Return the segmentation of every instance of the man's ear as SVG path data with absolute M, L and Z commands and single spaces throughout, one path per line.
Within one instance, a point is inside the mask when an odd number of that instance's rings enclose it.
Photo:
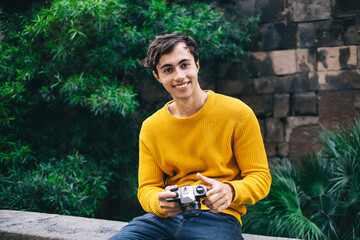
M 197 69 L 199 70 L 200 69 L 199 60 L 197 60 L 196 63 Z
M 157 75 L 155 71 L 152 72 L 154 77 L 161 83 L 162 83 L 158 75 L 158 73 Z

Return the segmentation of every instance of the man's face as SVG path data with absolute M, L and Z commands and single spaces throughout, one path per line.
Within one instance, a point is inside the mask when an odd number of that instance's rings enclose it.
M 181 42 L 174 47 L 172 52 L 168 54 L 162 55 L 156 67 L 158 75 L 154 72 L 153 73 L 155 77 L 165 88 L 172 96 L 174 100 L 184 99 L 188 99 L 193 95 L 195 91 L 201 90 L 199 86 L 198 80 L 199 62 L 195 62 L 194 57 L 191 53 L 187 48 L 185 43 Z

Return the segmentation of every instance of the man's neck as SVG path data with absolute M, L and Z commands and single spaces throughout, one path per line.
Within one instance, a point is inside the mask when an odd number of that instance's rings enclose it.
M 207 100 L 209 95 L 209 92 L 204 92 L 206 91 L 201 90 L 198 95 L 188 99 L 183 100 L 181 99 L 174 99 L 173 103 L 169 105 L 168 109 L 169 111 L 174 117 L 181 118 L 189 117 L 193 115 L 197 112 L 203 107 Z

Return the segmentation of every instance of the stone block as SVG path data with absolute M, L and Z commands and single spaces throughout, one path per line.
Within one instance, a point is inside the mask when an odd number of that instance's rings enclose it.
M 217 76 L 221 78 L 227 77 L 227 76 L 232 65 L 232 63 L 228 62 L 220 62 L 222 63 L 217 63 L 219 66 L 217 70 Z M 213 67 L 212 65 L 211 67 Z
M 250 106 L 258 118 L 259 117 L 267 117 L 272 116 L 273 112 L 273 104 L 274 102 L 273 95 L 252 95 L 248 96 L 242 96 L 240 99 L 245 102 L 248 106 Z
M 337 90 L 356 89 L 360 89 L 360 70 L 354 70 L 352 71 L 340 71 L 322 72 L 318 72 L 317 74 L 318 76 L 319 90 Z
M 295 116 L 302 116 L 317 115 L 317 96 L 315 92 L 308 92 L 306 93 L 296 93 L 292 95 L 292 110 Z
M 289 156 L 289 144 L 285 142 L 281 142 L 283 143 L 278 143 L 278 155 L 281 157 L 285 157 Z
M 344 41 L 342 33 L 343 29 L 342 25 L 342 21 L 338 20 L 325 21 L 302 23 L 298 23 L 299 41 L 299 47 L 302 48 L 316 47 L 335 46 L 339 46 L 344 45 Z
M 275 94 L 274 97 L 274 117 L 277 118 L 287 117 L 289 115 L 290 109 L 290 95 L 288 94 Z
M 309 91 L 318 91 L 319 89 L 318 73 L 316 72 L 310 72 L 308 75 L 309 83 L 308 81 L 309 85 Z
M 219 78 L 221 80 L 234 80 L 246 78 L 249 78 L 248 74 L 244 71 L 248 67 L 247 65 L 250 60 L 250 56 L 243 60 L 245 61 L 239 63 L 235 63 L 229 62 L 223 63 L 216 63 L 216 62 L 202 66 L 202 70 L 201 75 L 202 78 L 207 79 L 204 81 L 208 81 L 208 78 L 215 78 L 215 82 L 219 82 Z
M 288 117 L 286 120 L 285 142 L 290 142 L 290 138 L 294 129 L 300 126 L 305 126 L 318 125 L 319 123 L 319 117 Z
M 256 11 L 261 17 L 261 21 L 263 22 L 280 21 L 284 19 L 284 4 L 283 0 L 257 0 L 256 3 L 255 8 L 256 6 Z
M 295 75 L 290 75 L 282 78 L 289 84 L 286 86 L 285 85 L 285 83 L 283 83 L 284 86 L 287 87 L 287 92 L 292 92 L 290 93 L 299 92 L 305 92 L 309 90 L 309 78 L 308 74 L 293 74 Z
M 262 77 L 254 79 L 253 78 L 254 84 L 254 92 L 258 94 L 271 94 L 278 91 L 278 88 L 282 85 L 282 81 L 278 77 L 274 76 L 269 76 L 271 77 Z
M 344 40 L 346 45 L 360 45 L 360 19 L 359 17 L 355 17 L 357 18 L 344 19 L 343 23 L 344 33 Z
M 341 91 L 319 91 L 318 95 L 319 97 L 318 107 L 319 111 L 319 115 L 321 123 L 327 127 L 332 127 L 349 123 L 353 121 L 360 116 L 360 112 L 354 105 L 354 100 L 356 96 L 352 90 Z
M 318 89 L 321 90 L 334 90 L 336 89 L 335 86 L 332 86 L 328 84 L 327 79 L 329 77 L 336 77 L 342 73 L 338 71 L 334 71 L 332 72 L 319 72 L 315 75 L 317 75 L 318 83 Z
M 282 22 L 278 22 L 274 23 L 268 23 L 261 26 L 259 34 L 260 34 L 259 39 L 256 39 L 258 43 L 260 49 L 265 51 L 277 49 L 295 49 L 297 46 L 297 28 L 295 24 Z
M 356 69 L 357 65 L 357 46 L 347 46 L 345 47 L 326 47 L 318 48 L 318 71 L 328 71 L 347 70 L 351 70 Z
M 357 67 L 360 71 L 360 46 L 358 46 L 357 49 Z
M 316 71 L 317 68 L 316 67 L 317 62 L 316 51 L 312 49 L 296 49 L 296 68 L 298 73 L 303 73 L 312 72 Z
M 360 110 L 360 92 L 356 92 L 355 94 L 354 92 L 354 96 L 353 105 L 356 109 Z
M 290 138 L 289 151 L 289 160 L 294 163 L 299 163 L 301 159 L 305 156 L 311 156 L 313 151 L 317 151 L 321 148 L 321 144 L 319 142 L 317 137 L 316 136 L 316 131 L 319 130 L 319 126 L 301 126 L 296 128 L 295 128 L 292 133 Z
M 295 22 L 305 22 L 322 20 L 326 20 L 331 18 L 331 0 L 289 0 L 289 4 L 290 10 L 292 16 L 292 20 Z
M 279 77 L 275 76 L 263 77 L 253 79 L 254 85 L 254 92 L 260 94 L 284 93 L 297 92 L 304 92 L 308 91 L 309 87 L 309 81 L 308 74 L 293 74 L 295 75 L 283 76 Z
M 285 135 L 284 134 L 284 123 L 278 118 L 267 118 L 265 123 L 266 125 L 266 142 L 283 142 L 284 140 Z
M 270 142 L 265 142 L 264 145 L 268 159 L 270 157 L 276 157 L 277 155 L 276 143 Z
M 266 52 L 252 52 L 250 58 L 248 62 L 247 68 L 252 77 L 266 76 L 270 76 L 274 75 L 274 72 L 269 54 Z
M 345 0 L 347 1 L 341 0 L 333 0 L 332 3 L 333 14 L 334 18 L 341 18 L 352 17 L 356 16 L 360 14 L 360 1 L 358 0 Z
M 283 75 L 292 74 L 296 73 L 296 57 L 295 50 L 282 50 L 278 51 L 274 51 L 270 52 L 270 58 L 272 62 L 273 68 L 276 75 Z
M 236 13 L 236 21 L 239 22 L 245 17 L 243 16 L 253 16 L 256 14 L 257 14 L 255 5 L 256 1 L 250 0 L 239 0 L 241 1 L 236 1 L 234 8 L 230 10 L 234 10 Z
M 235 96 L 240 95 L 246 93 L 246 94 L 250 94 L 254 92 L 253 88 L 254 88 L 253 80 L 248 79 L 250 78 L 243 77 L 242 79 L 232 80 L 223 81 L 219 84 L 218 89 L 219 93 L 220 93 L 231 96 Z
M 265 120 L 263 119 L 258 119 L 259 124 L 262 137 L 262 139 L 265 139 L 265 133 L 266 135 L 265 128 L 266 130 L 265 124 Z
M 14 240 L 19 239 L 45 240 L 43 239 L 64 240 L 86 240 L 91 239 L 96 240 L 103 239 L 107 239 L 116 234 L 123 226 L 127 225 L 127 222 L 122 222 L 89 218 L 40 213 L 19 211 L 0 210 L 0 239 L 10 239 Z

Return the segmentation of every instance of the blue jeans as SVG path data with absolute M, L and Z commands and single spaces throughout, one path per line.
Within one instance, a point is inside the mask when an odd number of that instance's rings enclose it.
M 129 224 L 125 226 L 115 235 L 108 240 L 143 240 L 147 239 L 166 240 L 164 239 L 179 240 L 192 239 L 197 240 L 204 239 L 208 240 L 212 239 L 217 240 L 243 240 L 241 226 L 238 220 L 232 215 L 221 213 L 216 214 L 209 211 L 203 211 L 201 216 L 198 217 L 184 218 L 181 213 L 174 217 L 164 218 L 158 218 L 155 214 L 149 213 L 133 219 Z

